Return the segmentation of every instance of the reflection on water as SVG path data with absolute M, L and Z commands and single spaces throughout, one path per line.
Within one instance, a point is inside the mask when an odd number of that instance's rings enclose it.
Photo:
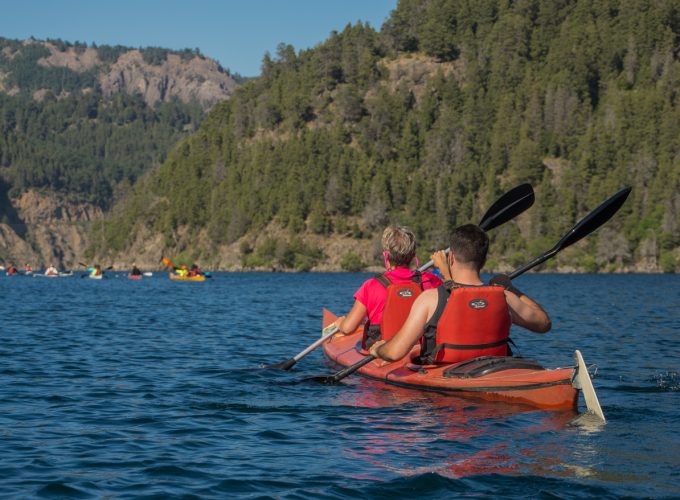
M 453 478 L 484 474 L 546 474 L 569 475 L 572 470 L 563 463 L 564 451 L 552 445 L 548 451 L 530 436 L 563 431 L 578 414 L 574 411 L 544 412 L 526 406 L 495 402 L 476 402 L 454 396 L 395 387 L 387 388 L 379 382 L 362 380 L 354 392 L 340 392 L 337 397 L 338 404 L 361 408 L 381 409 L 386 411 L 366 414 L 348 429 L 359 442 L 344 451 L 350 460 L 367 463 L 369 469 L 384 470 L 406 476 L 434 473 Z M 513 425 L 508 421 L 520 415 L 524 417 L 515 419 L 521 426 Z M 426 465 L 413 465 L 414 457 Z M 359 475 L 365 479 L 371 476 Z

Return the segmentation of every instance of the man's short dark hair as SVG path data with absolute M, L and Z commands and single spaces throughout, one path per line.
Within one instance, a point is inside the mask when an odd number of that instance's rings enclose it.
M 473 224 L 467 224 L 455 228 L 451 236 L 450 244 L 450 248 L 457 260 L 464 264 L 474 265 L 478 272 L 481 270 L 486 261 L 489 245 L 489 240 L 487 234 L 480 228 Z

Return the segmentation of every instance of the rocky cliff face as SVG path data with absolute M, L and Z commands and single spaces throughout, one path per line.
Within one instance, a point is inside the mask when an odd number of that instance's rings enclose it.
M 235 80 L 214 61 L 196 57 L 184 63 L 178 55 L 169 54 L 164 62 L 157 67 L 145 63 L 140 52 L 133 50 L 123 55 L 113 64 L 108 72 L 101 74 L 99 81 L 106 96 L 120 92 L 141 94 L 147 103 L 152 104 L 158 101 L 167 101 L 175 97 L 185 102 L 196 100 L 204 107 L 209 107 L 219 100 L 229 97 L 236 86 Z
M 101 209 L 90 204 L 68 200 L 65 196 L 57 194 L 48 194 L 29 191 L 12 200 L 12 205 L 16 211 L 17 222 L 8 224 L 0 224 L 0 256 L 7 264 L 12 263 L 20 267 L 29 262 L 34 268 L 43 268 L 50 264 L 56 265 L 61 269 L 69 269 L 75 267 L 82 258 L 88 243 L 87 236 L 90 223 L 101 218 L 103 214 Z
M 105 98 L 119 93 L 140 94 L 149 106 L 177 99 L 184 102 L 198 102 L 205 111 L 219 101 L 230 97 L 237 86 L 236 80 L 215 61 L 190 51 L 176 52 L 163 49 L 126 49 L 122 47 L 87 47 L 83 45 L 33 40 L 19 41 L 4 40 L 0 53 L 0 59 L 11 62 L 23 57 L 22 70 L 26 70 L 27 64 L 37 64 L 36 68 L 67 68 L 83 75 L 83 86 L 63 92 L 55 97 L 61 98 L 69 92 L 93 93 L 95 85 Z M 103 217 L 102 210 L 94 205 L 74 201 L 71 197 L 60 194 L 28 191 L 10 200 L 6 196 L 0 175 L 0 263 L 14 263 L 21 266 L 28 262 L 35 268 L 50 264 L 69 269 L 83 259 L 90 223 Z M 0 68 L 0 92 L 11 96 L 27 89 L 36 101 L 40 101 L 53 92 L 40 78 L 26 79 L 20 84 L 9 76 L 16 68 L 8 64 Z M 41 54 L 34 59 L 26 56 L 27 52 L 36 53 L 36 48 Z
M 142 53 L 134 48 L 123 53 L 111 64 L 102 62 L 95 47 L 77 50 L 73 47 L 61 50 L 50 42 L 32 42 L 43 43 L 52 55 L 37 60 L 39 65 L 54 67 L 65 67 L 79 72 L 91 70 L 98 70 L 98 81 L 106 97 L 117 93 L 140 94 L 148 104 L 152 105 L 159 101 L 168 101 L 175 98 L 185 102 L 196 100 L 205 108 L 211 107 L 215 102 L 230 97 L 237 85 L 235 79 L 214 60 L 198 56 L 185 60 L 180 55 L 169 52 L 159 64 L 150 64 L 145 61 Z

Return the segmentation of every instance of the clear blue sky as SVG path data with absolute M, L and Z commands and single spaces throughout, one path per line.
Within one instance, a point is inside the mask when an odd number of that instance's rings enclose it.
M 156 46 L 174 49 L 199 48 L 204 55 L 218 60 L 223 66 L 244 76 L 254 76 L 259 74 L 262 57 L 267 50 L 273 55 L 279 42 L 291 43 L 297 50 L 311 47 L 325 40 L 332 30 L 340 31 L 349 23 L 368 22 L 377 30 L 396 6 L 396 0 L 135 0 L 0 0 L 0 37 L 22 39 L 32 36 L 39 39 L 58 38 L 69 41 L 137 47 Z

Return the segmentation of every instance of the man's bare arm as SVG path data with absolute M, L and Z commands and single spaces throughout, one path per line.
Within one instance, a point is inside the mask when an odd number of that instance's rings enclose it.
M 541 306 L 526 295 L 518 296 L 514 293 L 507 290 L 505 292 L 507 302 L 510 308 L 511 316 L 513 323 L 537 333 L 545 333 L 549 331 L 552 326 L 550 318 L 546 312 Z

